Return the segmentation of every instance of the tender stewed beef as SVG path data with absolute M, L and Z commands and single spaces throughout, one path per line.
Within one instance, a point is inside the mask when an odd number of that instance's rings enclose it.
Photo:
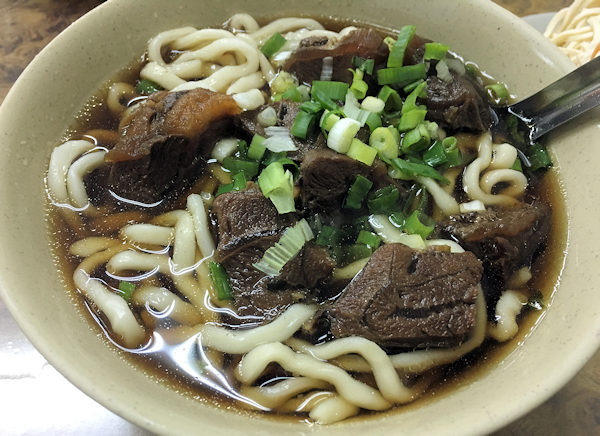
M 373 29 L 359 28 L 338 40 L 331 40 L 322 37 L 316 38 L 308 38 L 302 41 L 297 49 L 284 64 L 283 69 L 295 75 L 301 83 L 310 83 L 314 80 L 319 80 L 323 66 L 323 57 L 333 57 L 333 75 L 332 80 L 352 82 L 352 74 L 347 70 L 353 68 L 352 61 L 352 56 L 374 59 L 377 65 L 385 62 L 389 53 L 388 48 L 380 34 Z
M 232 128 L 230 116 L 239 113 L 240 110 L 232 97 L 203 89 L 197 89 L 190 91 L 170 93 L 164 91 L 153 94 L 128 118 L 122 121 L 119 131 L 120 137 L 114 148 L 106 155 L 106 159 L 111 165 L 108 181 L 110 187 L 118 195 L 129 199 L 146 203 L 152 203 L 162 199 L 167 193 L 192 176 L 201 166 L 216 141 Z
M 488 130 L 491 125 L 491 119 L 490 108 L 481 85 L 477 83 L 469 77 L 453 75 L 451 81 L 447 82 L 435 76 L 428 76 L 427 81 L 427 97 L 425 101 L 428 110 L 427 115 L 428 119 L 436 122 L 443 127 L 448 127 L 454 130 L 470 130 L 480 132 Z
M 287 128 L 291 131 L 295 118 L 299 111 L 300 103 L 284 100 L 269 105 L 265 105 L 255 110 L 246 111 L 235 117 L 235 123 L 237 127 L 247 134 L 248 141 L 255 133 L 266 138 L 267 135 L 263 126 L 259 124 L 257 118 L 259 113 L 270 106 L 275 109 L 277 116 L 276 126 L 282 126 Z M 314 149 L 321 149 L 326 147 L 326 141 L 320 129 L 313 129 L 309 134 L 305 140 L 291 135 L 292 139 L 298 150 L 288 153 L 288 157 L 301 162 L 308 151 Z
M 495 303 L 511 275 L 521 266 L 529 266 L 534 256 L 547 240 L 551 223 L 551 208 L 546 204 L 538 201 L 531 204 L 521 203 L 511 208 L 493 209 L 450 217 L 447 221 L 440 224 L 443 233 L 455 239 L 467 250 L 471 251 L 483 262 L 484 270 L 484 289 L 487 297 L 488 307 L 495 308 Z
M 259 262 L 265 251 L 277 242 L 285 229 L 296 222 L 296 217 L 292 214 L 279 215 L 270 200 L 264 197 L 256 185 L 250 183 L 247 190 L 219 195 L 214 201 L 212 212 L 216 218 L 218 238 L 216 258 L 225 268 L 229 276 L 234 298 L 233 303 L 239 315 L 262 318 L 261 322 L 273 319 L 291 304 L 300 301 L 316 301 L 318 297 L 317 285 L 330 275 L 335 265 L 325 249 L 309 243 L 290 261 L 286 264 L 278 276 L 271 277 L 256 269 L 253 264 Z
M 341 208 L 343 200 L 348 190 L 354 181 L 357 175 L 368 176 L 372 168 L 365 164 L 329 149 L 323 150 L 312 150 L 307 153 L 300 167 L 302 188 L 301 192 L 303 203 L 307 208 L 330 211 Z
M 261 238 L 277 235 L 284 229 L 296 223 L 296 218 L 293 213 L 280 215 L 271 201 L 264 196 L 256 184 L 250 183 L 247 190 L 223 194 L 215 198 L 212 207 L 212 212 L 216 217 L 218 237 L 217 253 L 218 259 L 223 259 L 241 246 Z
M 374 253 L 366 266 L 344 290 L 329 312 L 332 334 L 338 338 L 356 335 L 367 338 L 386 348 L 401 348 L 446 347 L 456 345 L 467 339 L 472 333 L 476 323 L 476 303 L 482 272 L 481 262 L 470 252 L 456 253 L 441 251 L 415 251 L 401 244 L 385 244 Z

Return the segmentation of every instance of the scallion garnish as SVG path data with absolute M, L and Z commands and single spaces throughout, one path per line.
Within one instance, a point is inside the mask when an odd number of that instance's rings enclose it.
M 227 156 L 223 161 L 223 167 L 229 171 L 234 174 L 240 172 L 244 172 L 247 180 L 251 180 L 258 174 L 259 164 L 256 160 L 248 160 L 232 156 Z
M 253 137 L 249 147 L 247 153 L 248 158 L 259 161 L 263 158 L 266 148 L 264 144 L 265 139 L 262 135 L 255 134 Z
M 327 140 L 327 146 L 332 149 L 340 153 L 347 153 L 350 148 L 352 141 L 359 130 L 361 126 L 359 122 L 351 118 L 342 118 L 334 124 L 329 133 Z
M 358 139 L 354 137 L 351 142 L 350 146 L 346 154 L 350 157 L 363 163 L 370 166 L 373 164 L 374 160 L 377 155 L 377 150 L 374 148 L 367 145 Z
M 430 145 L 431 141 L 431 135 L 425 124 L 421 123 L 417 127 L 407 132 L 402 139 L 402 143 L 401 148 L 403 152 L 408 153 L 416 153 L 424 150 Z M 418 111 L 412 111 L 402 116 L 408 116 L 413 113 Z
M 296 137 L 303 139 L 306 139 L 311 129 L 314 124 L 316 117 L 317 113 L 311 113 L 300 110 L 297 114 L 294 120 L 291 130 L 291 134 Z
M 370 194 L 367 201 L 367 205 L 371 214 L 384 214 L 389 215 L 396 207 L 400 197 L 399 189 L 392 185 L 380 189 Z
M 346 196 L 344 203 L 344 208 L 353 209 L 360 209 L 365 198 L 373 185 L 371 181 L 361 175 L 357 175 L 355 180 L 349 190 Z
M 127 281 L 120 281 L 119 284 L 119 288 L 120 294 L 123 299 L 128 302 L 131 300 L 131 297 L 136 288 L 135 284 L 132 283 Z
M 213 261 L 209 261 L 209 271 L 212 282 L 216 290 L 217 294 L 217 298 L 220 300 L 233 300 L 233 294 L 232 290 L 227 273 L 222 265 Z
M 261 52 L 268 58 L 269 58 L 282 48 L 285 43 L 286 43 L 286 39 L 279 33 L 274 33 L 263 45 L 261 48 Z
M 423 109 L 427 110 L 425 106 L 418 106 L 416 103 L 417 98 L 426 98 L 427 95 L 426 90 L 426 84 L 425 80 L 416 86 L 410 93 L 405 100 L 404 104 L 402 108 L 402 113 L 405 114 L 411 111 L 419 109 Z
M 434 228 L 434 224 L 428 225 L 423 222 L 426 221 L 426 217 L 417 210 L 415 210 L 405 219 L 402 228 L 406 233 L 412 234 L 416 234 L 420 235 L 425 240 L 433 232 Z
M 445 58 L 449 47 L 445 45 L 435 42 L 430 43 L 425 43 L 424 61 L 431 60 L 441 60 Z
M 232 181 L 233 186 L 232 190 L 236 191 L 240 191 L 246 189 L 247 180 L 246 179 L 244 172 L 239 172 L 233 176 Z
M 398 157 L 399 153 L 399 135 L 397 130 L 392 125 L 387 127 L 377 127 L 371 134 L 369 140 L 369 145 L 377 150 L 377 153 L 383 158 L 392 159 Z
M 357 238 L 356 243 L 359 244 L 363 244 L 370 248 L 373 252 L 377 248 L 378 248 L 381 242 L 381 238 L 374 233 L 365 230 L 361 230 Z
M 373 71 L 374 67 L 374 59 L 365 59 L 361 57 L 357 56 L 353 56 L 352 61 L 353 66 L 357 69 L 362 71 L 370 75 Z
M 416 65 L 410 65 L 401 67 L 381 69 L 377 71 L 377 80 L 380 85 L 395 85 L 401 87 L 405 86 L 420 79 L 426 79 L 426 70 L 424 64 L 418 64 Z
M 291 87 L 281 95 L 282 100 L 283 99 L 288 100 L 296 102 L 302 102 L 303 98 L 300 92 L 297 87 Z
M 317 236 L 315 241 L 316 245 L 327 247 L 333 247 L 339 244 L 341 237 L 341 233 L 339 229 L 332 226 L 324 225 L 321 229 Z
M 449 181 L 433 168 L 425 164 L 421 164 L 404 160 L 400 158 L 390 159 L 389 161 L 392 166 L 406 176 L 413 178 L 420 176 L 427 177 L 440 181 L 445 184 L 449 183 Z
M 380 90 L 377 97 L 385 102 L 385 111 L 391 111 L 400 110 L 402 107 L 402 100 L 397 91 L 385 84 Z
M 349 87 L 347 83 L 335 81 L 313 81 L 311 88 L 311 95 L 313 98 L 318 100 L 318 95 L 323 95 L 334 101 L 340 100 L 344 100 Z
M 525 153 L 530 162 L 531 165 L 529 169 L 532 171 L 548 168 L 552 166 L 552 162 L 548 153 L 544 147 L 536 143 L 528 148 Z
M 349 264 L 358 260 L 370 257 L 372 254 L 372 249 L 366 245 L 357 243 L 355 244 L 347 245 L 343 246 L 341 252 L 342 264 Z
M 258 184 L 264 196 L 270 199 L 275 206 L 279 214 L 282 214 L 295 211 L 295 207 L 293 195 L 293 174 L 288 170 L 284 170 L 282 162 L 273 162 L 263 169 L 258 178 Z
M 307 241 L 313 239 L 314 235 L 309 225 L 305 219 L 301 219 L 292 227 L 287 228 L 277 243 L 266 250 L 261 260 L 252 265 L 257 269 L 271 276 L 277 276 L 285 264 L 295 257 Z
M 147 95 L 154 93 L 163 89 L 161 86 L 151 80 L 143 79 L 138 82 L 135 89 L 138 94 Z
M 356 97 L 358 99 L 364 99 L 368 90 L 368 84 L 363 80 L 364 72 L 358 69 L 356 71 L 350 70 L 353 75 L 353 80 L 350 89 Z
M 390 68 L 402 67 L 403 65 L 404 57 L 406 49 L 410 41 L 413 37 L 417 28 L 413 25 L 408 25 L 401 28 L 398 35 L 397 39 L 394 44 L 390 51 L 387 62 L 387 67 Z
M 371 112 L 373 113 L 370 113 L 365 122 L 365 124 L 370 128 L 368 129 L 372 132 L 376 129 L 382 126 L 382 122 L 381 117 L 379 114 L 375 113 Z
M 506 87 L 503 83 L 496 83 L 485 86 L 487 92 L 492 101 L 497 104 L 504 103 L 511 97 Z
M 400 132 L 406 132 L 414 129 L 422 123 L 425 119 L 427 113 L 427 109 L 415 109 L 408 112 L 402 114 L 397 127 Z

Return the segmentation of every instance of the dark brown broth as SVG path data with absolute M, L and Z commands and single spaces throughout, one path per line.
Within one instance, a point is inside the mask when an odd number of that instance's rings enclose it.
M 194 337 L 182 344 L 169 344 L 164 342 L 158 347 L 133 352 L 125 350 L 111 338 L 103 318 L 98 316 L 77 290 L 72 280 L 72 274 L 80 261 L 68 254 L 68 246 L 83 236 L 81 230 L 74 230 L 67 224 L 59 211 L 49 203 L 47 216 L 54 258 L 62 279 L 80 313 L 94 330 L 103 332 L 104 341 L 122 358 L 136 365 L 150 378 L 165 384 L 185 396 L 216 406 L 235 408 L 240 412 L 254 414 L 234 399 L 235 391 L 222 394 L 204 385 L 209 384 L 202 374 L 202 368 L 191 364 L 190 355 L 197 359 L 197 349 L 194 345 Z M 443 375 L 422 397 L 411 403 L 384 413 L 396 413 L 418 407 L 437 399 L 493 369 L 522 343 L 542 317 L 544 311 L 529 311 L 521 320 L 518 335 L 505 344 L 497 344 L 489 339 L 479 348 L 443 370 Z M 566 243 L 566 228 L 567 220 L 562 193 L 557 175 L 551 170 L 543 178 L 532 194 L 548 202 L 553 209 L 552 230 L 545 250 L 532 267 L 533 278 L 529 284 L 530 292 L 540 290 L 547 306 L 550 302 L 563 266 Z M 107 84 L 93 96 L 77 118 L 76 123 L 66 131 L 63 139 L 78 139 L 89 130 L 99 128 L 115 130 L 118 124 L 108 110 L 104 102 L 108 88 Z M 143 59 L 139 59 L 115 76 L 115 80 L 134 83 L 139 74 Z M 348 25 L 358 23 L 331 18 L 316 17 L 328 28 L 336 31 Z M 304 415 L 258 414 L 274 418 L 290 420 L 305 420 Z M 86 236 L 115 236 L 116 232 L 92 230 Z M 380 414 L 364 411 L 359 416 L 349 419 L 362 419 Z M 169 201 L 168 210 L 180 207 L 177 200 Z M 130 217 L 129 222 L 143 222 L 143 215 Z M 393 31 L 376 26 L 372 26 L 386 34 L 393 34 Z M 236 382 L 233 376 L 225 374 L 226 379 L 235 386 Z M 161 344 L 155 336 L 154 344 Z M 94 227 L 88 221 L 87 226 Z

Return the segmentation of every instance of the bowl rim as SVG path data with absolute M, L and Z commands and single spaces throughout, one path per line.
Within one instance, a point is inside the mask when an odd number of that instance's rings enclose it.
M 140 411 L 129 409 L 113 401 L 109 393 L 97 390 L 82 373 L 71 370 L 69 361 L 64 359 L 59 353 L 49 347 L 43 335 L 40 335 L 39 328 L 29 322 L 19 314 L 18 304 L 11 296 L 12 291 L 4 285 L 3 275 L 0 271 L 0 296 L 17 323 L 28 339 L 57 370 L 78 388 L 104 406 L 126 419 L 149 430 L 163 432 L 168 430 L 159 424 L 150 422 Z M 577 373 L 600 346 L 600 334 L 590 335 L 578 343 L 572 348 L 570 356 L 563 356 L 563 362 L 568 368 L 545 384 L 542 392 L 520 398 L 519 404 L 508 408 L 501 418 L 481 423 L 479 427 L 467 429 L 476 433 L 493 431 L 511 422 L 541 404 L 553 395 Z M 17 102 L 21 86 L 28 78 L 31 70 L 45 62 L 46 58 L 63 45 L 74 31 L 93 26 L 98 15 L 118 6 L 118 0 L 107 0 L 75 21 L 40 51 L 15 82 L 0 107 L 0 132 L 2 128 L 3 111 Z M 495 8 L 495 12 L 502 20 L 509 21 L 522 32 L 542 45 L 548 46 L 550 59 L 565 73 L 573 69 L 573 64 L 555 47 L 538 32 L 526 23 L 503 8 L 490 1 L 479 2 L 475 0 L 468 0 L 472 4 L 483 4 L 489 8 Z M 600 331 L 600 317 L 597 324 L 598 331 Z

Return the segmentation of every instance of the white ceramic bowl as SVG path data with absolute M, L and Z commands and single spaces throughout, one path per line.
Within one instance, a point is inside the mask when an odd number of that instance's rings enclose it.
M 43 179 L 51 151 L 91 94 L 117 71 L 143 52 L 147 40 L 159 31 L 184 25 L 205 26 L 217 25 L 236 12 L 245 11 L 257 16 L 272 12 L 286 16 L 298 11 L 300 5 L 278 1 L 230 2 L 138 0 L 124 1 L 110 0 L 85 16 L 56 38 L 27 68 L 0 107 L 0 142 L 2 146 L 0 197 L 3 206 L 0 215 L 0 284 L 3 299 L 28 338 L 56 368 L 83 391 L 123 417 L 154 432 L 179 434 L 208 433 L 220 434 L 226 428 L 227 434 L 272 433 L 385 434 L 397 433 L 449 435 L 483 433 L 501 427 L 541 403 L 566 383 L 595 351 L 600 338 L 599 245 L 600 199 L 599 180 L 600 154 L 596 151 L 600 133 L 591 116 L 579 121 L 554 136 L 551 147 L 567 205 L 568 225 L 568 250 L 560 284 L 544 317 L 516 348 L 492 370 L 431 402 L 373 418 L 323 427 L 244 416 L 229 410 L 217 409 L 183 396 L 137 370 L 105 341 L 97 328 L 92 328 L 66 292 L 52 261 L 45 227 L 45 196 Z M 492 2 L 471 0 L 431 0 L 416 2 L 406 0 L 338 1 L 306 0 L 301 3 L 305 13 L 353 18 L 394 28 L 415 23 L 420 34 L 444 42 L 506 84 L 519 96 L 526 96 L 573 68 L 570 62 L 537 32 Z

